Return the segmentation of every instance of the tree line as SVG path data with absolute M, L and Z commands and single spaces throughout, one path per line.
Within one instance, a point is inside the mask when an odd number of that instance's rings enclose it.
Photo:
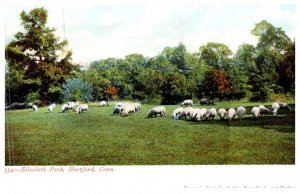
M 85 69 L 71 62 L 72 53 L 64 51 L 67 45 L 67 40 L 61 41 L 54 34 L 55 29 L 47 27 L 47 11 L 43 8 L 36 8 L 27 13 L 23 11 L 20 15 L 21 23 L 24 27 L 24 32 L 18 32 L 15 37 L 6 47 L 6 97 L 13 101 L 37 101 L 44 98 L 50 101 L 79 100 L 85 101 L 98 100 L 124 99 L 137 100 L 147 103 L 164 104 L 176 104 L 184 99 L 205 97 L 213 100 L 238 100 L 246 98 L 252 101 L 268 101 L 271 95 L 278 94 L 295 94 L 295 40 L 291 40 L 282 28 L 274 26 L 266 20 L 256 23 L 251 31 L 252 35 L 256 37 L 258 41 L 257 45 L 245 44 L 240 45 L 234 54 L 226 44 L 211 42 L 200 46 L 198 52 L 188 52 L 184 44 L 180 43 L 174 47 L 166 47 L 157 55 L 153 57 L 146 57 L 139 53 L 130 54 L 122 58 L 108 58 L 94 61 Z

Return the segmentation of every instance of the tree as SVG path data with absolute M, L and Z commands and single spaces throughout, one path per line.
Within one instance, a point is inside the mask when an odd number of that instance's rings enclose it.
M 190 70 L 185 60 L 186 49 L 183 43 L 181 43 L 176 47 L 167 47 L 163 49 L 162 54 L 164 57 L 168 59 L 170 63 L 174 65 L 180 73 L 184 74 L 186 76 L 189 74 Z
M 19 93 L 23 97 L 19 97 L 18 100 L 24 100 L 24 98 L 28 93 L 34 92 L 38 92 L 41 97 L 46 97 L 51 100 L 55 101 L 58 100 L 62 92 L 61 86 L 65 79 L 68 78 L 73 70 L 79 68 L 70 62 L 72 53 L 69 51 L 65 51 L 67 44 L 67 40 L 61 41 L 54 35 L 55 29 L 47 27 L 47 22 L 48 12 L 43 8 L 36 8 L 27 13 L 23 10 L 20 15 L 21 23 L 24 28 L 24 32 L 19 32 L 15 35 L 13 40 L 6 46 L 6 58 L 8 65 L 7 83 L 7 87 L 15 87 L 13 93 Z M 18 83 L 11 83 L 14 79 Z M 14 98 L 17 95 L 13 94 Z
M 63 90 L 64 98 L 69 101 L 82 101 L 87 102 L 91 100 L 92 100 L 92 84 L 89 83 L 79 78 L 70 78 L 66 80 L 66 81 L 62 86 Z
M 284 92 L 290 92 L 294 93 L 295 91 L 295 42 L 292 43 L 292 44 L 288 46 L 287 50 L 284 54 L 283 58 L 281 59 L 279 63 L 276 67 L 277 77 L 277 84 L 282 87 Z
M 213 68 L 218 68 L 227 69 L 227 68 L 230 63 L 231 62 L 229 58 L 232 53 L 232 52 L 229 48 L 229 47 L 224 44 L 220 43 L 219 43 L 210 42 L 205 45 L 201 46 L 199 50 L 200 52 L 200 58 L 209 66 Z
M 265 20 L 263 20 L 256 24 L 252 30 L 252 34 L 258 38 L 258 43 L 256 47 L 255 66 L 250 69 L 250 80 L 249 80 L 252 85 L 252 100 L 267 100 L 269 95 L 275 91 L 279 89 L 276 80 L 279 76 L 277 74 L 281 72 L 276 72 L 276 68 L 279 69 L 280 63 L 284 57 L 284 54 L 288 52 L 288 48 L 292 43 L 290 39 L 281 28 L 277 28 Z
M 230 83 L 227 75 L 225 71 L 218 69 L 212 69 L 208 71 L 207 71 L 204 77 L 204 79 L 200 84 L 199 82 L 198 88 L 199 94 L 198 92 L 198 97 L 203 97 L 202 94 L 209 97 L 213 104 L 215 98 L 219 98 L 222 99 L 227 96 L 230 91 Z
M 162 104 L 176 104 L 180 102 L 186 98 L 190 98 L 188 91 L 189 90 L 186 77 L 183 75 L 177 72 L 173 72 L 175 73 L 166 73 L 164 76 L 164 82 L 160 90 L 161 90 L 162 94 Z

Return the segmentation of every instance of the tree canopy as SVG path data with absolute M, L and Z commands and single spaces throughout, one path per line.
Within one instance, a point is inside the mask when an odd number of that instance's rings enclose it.
M 295 42 L 288 37 L 282 28 L 276 27 L 264 20 L 257 23 L 251 31 L 258 41 L 257 45 L 242 44 L 234 54 L 226 44 L 215 42 L 209 42 L 204 45 L 199 45 L 199 52 L 188 52 L 184 44 L 180 42 L 177 46 L 171 47 L 167 46 L 154 57 L 149 58 L 137 53 L 129 54 L 123 58 L 115 58 L 111 57 L 91 62 L 87 69 L 81 69 L 71 62 L 72 51 L 67 51 L 67 40 L 62 41 L 54 35 L 55 29 L 47 26 L 47 11 L 43 8 L 36 8 L 27 13 L 23 11 L 20 15 L 21 23 L 24 28 L 24 32 L 18 32 L 10 43 L 6 47 L 7 70 L 6 75 L 6 90 L 10 89 L 12 101 L 21 101 L 45 97 L 53 101 L 58 101 L 63 99 L 74 100 L 101 100 L 124 99 L 138 100 L 149 103 L 175 104 L 187 98 L 200 98 L 205 97 L 214 100 L 239 99 L 246 98 L 254 101 L 268 100 L 271 94 L 282 93 L 295 93 Z

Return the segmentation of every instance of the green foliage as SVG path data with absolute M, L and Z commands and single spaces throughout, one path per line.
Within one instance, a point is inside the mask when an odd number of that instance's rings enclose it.
M 62 86 L 65 99 L 69 101 L 82 101 L 87 102 L 92 100 L 92 89 L 93 91 L 92 84 L 91 84 L 79 78 L 70 78 L 65 81 L 67 82 L 62 85 Z
M 213 68 L 227 68 L 230 63 L 230 59 L 229 56 L 232 55 L 232 51 L 229 48 L 229 47 L 221 43 L 218 43 L 210 42 L 205 45 L 201 46 L 199 50 L 200 52 L 200 58 L 209 66 Z
M 71 71 L 78 68 L 70 62 L 72 53 L 70 51 L 66 51 L 67 41 L 60 41 L 58 37 L 55 36 L 55 29 L 47 27 L 47 23 L 48 13 L 46 9 L 42 8 L 36 8 L 27 13 L 24 10 L 20 15 L 21 23 L 24 28 L 24 32 L 18 32 L 10 43 L 6 47 L 6 58 L 8 65 L 8 76 L 10 77 L 7 81 L 7 87 L 13 87 L 11 98 L 18 100 L 23 101 L 25 96 L 31 91 L 39 92 L 40 96 L 46 97 L 50 100 L 57 100 L 60 96 L 62 91 L 61 86 L 65 79 L 69 76 Z M 24 97 L 16 97 L 19 92 Z M 12 83 L 13 80 L 17 80 L 17 82 Z
M 165 77 L 164 82 L 161 88 L 163 100 L 162 98 L 162 104 L 176 104 L 180 102 L 186 98 L 192 98 L 190 97 L 188 92 L 189 90 L 189 86 L 187 82 L 187 78 L 183 75 L 179 73 L 175 72 L 173 73 L 169 73 L 165 74 Z
M 41 98 L 38 92 L 31 92 L 27 94 L 26 98 L 26 102 L 28 103 L 41 104 Z

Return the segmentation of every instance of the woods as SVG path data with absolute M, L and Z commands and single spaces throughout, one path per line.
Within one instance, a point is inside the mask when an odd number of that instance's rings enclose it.
M 274 26 L 266 20 L 259 21 L 249 30 L 258 40 L 257 46 L 245 43 L 241 44 L 235 53 L 226 45 L 222 43 L 212 42 L 199 46 L 198 52 L 189 52 L 184 44 L 179 42 L 177 46 L 170 47 L 166 45 L 158 55 L 150 57 L 137 53 L 129 54 L 123 58 L 106 58 L 91 62 L 86 69 L 72 62 L 72 52 L 66 49 L 68 42 L 55 36 L 55 29 L 47 26 L 47 11 L 43 8 L 35 8 L 28 13 L 24 11 L 20 14 L 21 24 L 25 30 L 14 35 L 14 39 L 6 45 L 6 74 L 5 79 L 6 103 L 31 101 L 40 101 L 44 99 L 53 102 L 62 102 L 68 100 L 74 100 L 91 101 L 123 99 L 136 100 L 147 103 L 160 104 L 176 104 L 187 98 L 199 99 L 205 97 L 213 101 L 218 100 L 239 100 L 245 98 L 251 101 L 267 101 L 273 96 L 295 95 L 295 40 L 291 40 L 282 28 Z

